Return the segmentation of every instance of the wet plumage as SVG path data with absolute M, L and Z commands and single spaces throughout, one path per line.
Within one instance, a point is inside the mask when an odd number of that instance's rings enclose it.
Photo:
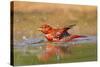
M 73 40 L 74 38 L 85 37 L 83 36 L 77 35 L 73 35 L 68 32 L 68 30 L 72 28 L 72 27 L 76 25 L 74 24 L 75 25 L 71 25 L 67 27 L 62 28 L 58 28 L 56 29 L 47 24 L 45 24 L 40 27 L 40 31 L 44 33 L 47 40 L 49 41 L 58 42 L 63 42 L 61 41 L 65 42 Z
M 56 29 L 47 24 L 42 25 L 39 29 L 40 31 L 44 33 L 45 37 L 48 41 L 55 42 L 67 42 L 71 41 L 76 38 L 84 37 L 86 36 L 74 35 L 71 34 L 67 31 L 70 29 L 74 26 L 76 25 L 74 24 L 75 25 L 71 25 L 67 27 L 62 28 L 58 28 Z M 52 56 L 58 53 L 59 55 L 59 56 L 63 57 L 64 55 L 64 53 L 67 53 L 65 52 L 70 53 L 72 52 L 70 51 L 68 46 L 66 47 L 59 46 L 55 46 L 51 44 L 47 44 L 46 48 L 45 46 L 45 51 L 40 55 L 38 56 L 39 60 L 45 61 L 49 60 Z

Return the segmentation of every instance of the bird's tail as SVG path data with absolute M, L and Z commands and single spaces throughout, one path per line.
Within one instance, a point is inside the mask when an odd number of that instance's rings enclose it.
M 74 35 L 70 37 L 73 38 L 83 38 L 88 36 L 78 35 Z

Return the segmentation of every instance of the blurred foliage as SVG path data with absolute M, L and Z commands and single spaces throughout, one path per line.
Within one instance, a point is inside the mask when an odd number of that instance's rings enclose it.
M 76 26 L 72 29 L 68 31 L 72 34 L 90 35 L 96 35 L 97 33 L 97 8 L 96 6 L 78 5 L 61 4 L 56 4 L 44 3 L 40 3 L 24 2 L 14 2 L 14 35 L 16 39 L 21 39 L 19 38 L 23 36 L 24 35 L 28 37 L 35 36 L 37 35 L 35 34 L 42 34 L 36 29 L 38 28 L 43 24 L 49 24 L 55 28 L 61 27 L 65 27 L 72 24 L 76 24 Z

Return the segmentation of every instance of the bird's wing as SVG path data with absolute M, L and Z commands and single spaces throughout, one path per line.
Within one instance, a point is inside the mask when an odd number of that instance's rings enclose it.
M 69 36 L 70 34 L 69 35 L 68 30 L 72 28 L 74 26 L 76 26 L 76 24 L 72 24 L 74 25 L 71 25 L 67 27 L 62 28 L 62 31 L 59 33 L 62 33 L 58 36 L 61 38 L 66 37 L 64 36 Z
M 75 26 L 77 25 L 75 24 L 71 25 L 70 25 L 66 27 L 64 27 L 65 32 L 66 31 L 70 29 Z

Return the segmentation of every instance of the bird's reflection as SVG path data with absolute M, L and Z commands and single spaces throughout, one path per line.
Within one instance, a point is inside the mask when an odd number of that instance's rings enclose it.
M 70 47 L 68 46 L 54 46 L 53 44 L 49 43 L 47 43 L 45 47 L 43 48 L 45 48 L 43 52 L 41 54 L 37 55 L 37 58 L 41 61 L 48 61 L 49 60 L 54 56 L 58 57 L 57 58 L 57 60 L 61 60 L 59 59 L 62 58 L 67 54 L 65 53 L 70 54 L 71 52 Z

